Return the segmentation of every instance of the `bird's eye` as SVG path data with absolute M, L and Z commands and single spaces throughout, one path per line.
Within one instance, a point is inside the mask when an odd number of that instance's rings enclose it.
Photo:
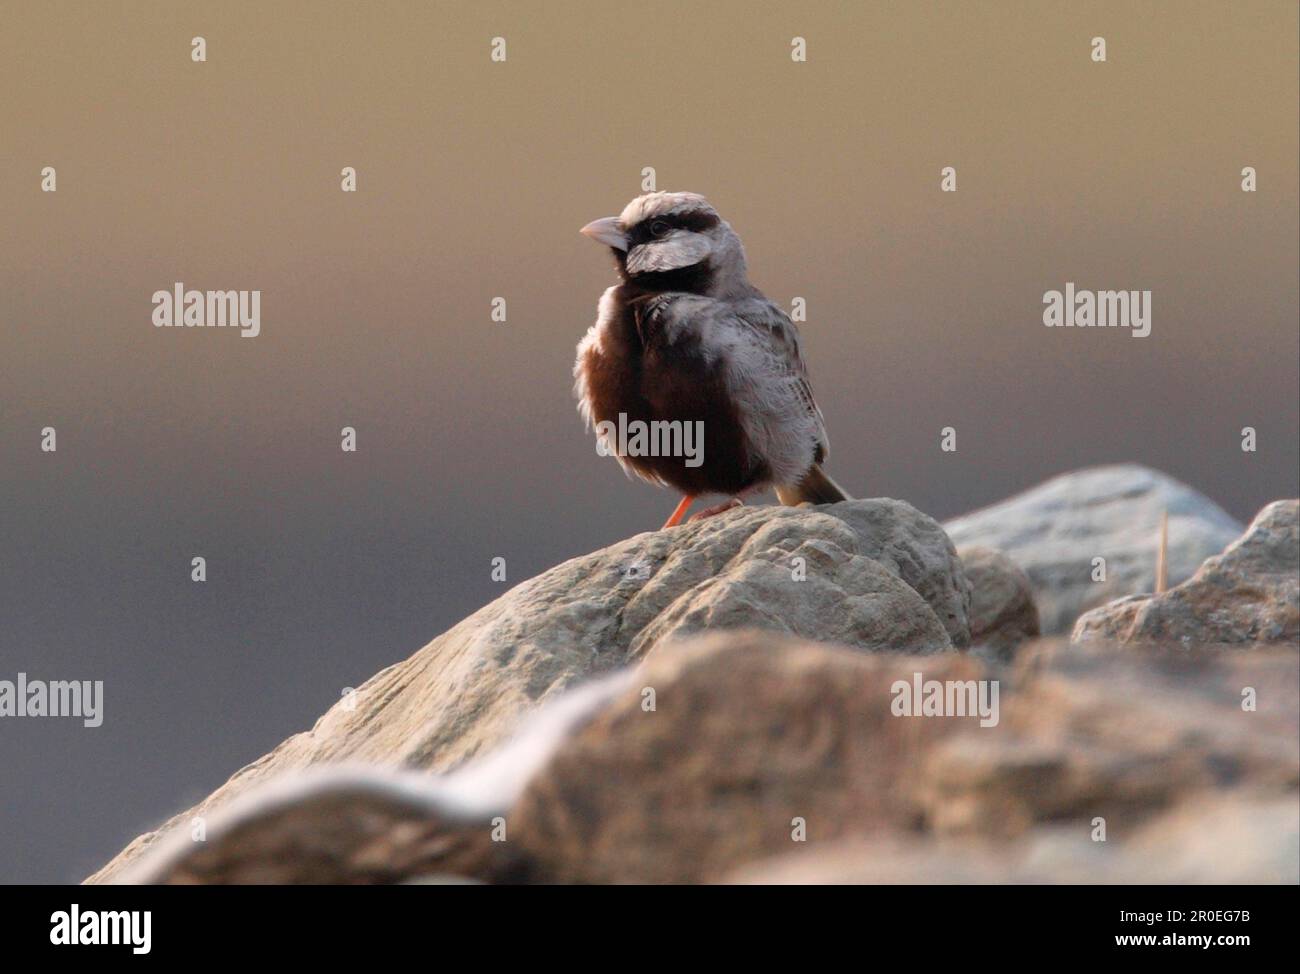
M 669 224 L 661 220 L 656 220 L 651 223 L 650 228 L 651 234 L 656 237 L 661 237 L 668 233 L 671 228 Z

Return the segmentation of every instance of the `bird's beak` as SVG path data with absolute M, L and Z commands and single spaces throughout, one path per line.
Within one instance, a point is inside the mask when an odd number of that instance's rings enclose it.
M 606 217 L 592 222 L 581 228 L 580 233 L 598 242 L 622 251 L 626 251 L 628 241 L 626 236 L 621 229 L 617 217 Z

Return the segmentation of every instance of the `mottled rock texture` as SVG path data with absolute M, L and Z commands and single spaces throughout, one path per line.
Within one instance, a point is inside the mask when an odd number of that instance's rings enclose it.
M 1000 503 L 946 522 L 945 526 L 957 547 L 981 546 L 1001 551 L 1025 571 L 1031 581 L 1043 633 L 1068 634 L 1083 611 L 1128 595 L 1153 591 L 1162 514 L 1168 513 L 1168 583 L 1173 586 L 1189 578 L 1205 558 L 1218 553 L 1242 532 L 1242 526 L 1209 499 L 1166 475 L 1135 464 L 1089 468 L 1062 475 Z M 1098 580 L 1095 558 L 1104 558 L 1104 579 Z
M 750 864 L 727 877 L 726 882 L 769 885 L 900 884 L 1131 884 L 1190 885 L 1296 884 L 1300 849 L 1300 802 L 1295 798 L 1241 795 L 1185 804 L 1154 818 L 1124 840 L 1097 841 L 1084 829 L 1042 824 L 1018 839 L 996 842 L 890 836 L 875 840 L 844 840 Z
M 1264 508 L 1241 537 L 1220 554 L 1206 560 L 1190 579 L 1160 594 L 1128 597 L 1090 611 L 1078 620 L 1072 637 L 1077 641 L 1101 639 L 1125 643 L 1141 641 L 1192 645 L 1210 643 L 1226 644 L 1279 643 L 1296 647 L 1300 640 L 1300 527 L 1297 500 L 1277 501 Z
M 972 589 L 972 602 L 969 616 L 971 633 L 971 651 L 984 658 L 1003 661 L 1010 661 L 1019 645 L 1040 634 L 1040 623 L 1030 580 L 1020 567 L 1003 553 L 977 546 L 958 549 L 964 570 Z
M 865 652 L 942 653 L 968 645 L 969 587 L 948 536 L 936 522 L 902 501 L 876 498 L 813 508 L 749 507 L 667 531 L 645 533 L 558 566 L 514 588 L 403 661 L 385 669 L 323 715 L 312 730 L 295 736 L 243 769 L 199 805 L 136 840 L 93 878 L 108 880 L 164 832 L 218 808 L 248 788 L 285 772 L 346 761 L 444 772 L 503 742 L 531 710 L 576 684 L 653 656 L 661 643 L 690 634 L 747 627 L 848 645 Z
M 151 882 L 276 881 L 387 882 L 451 876 L 490 882 L 700 882 L 754 879 L 774 881 L 1075 882 L 1296 882 L 1295 814 L 1300 773 L 1300 659 L 1280 646 L 1226 652 L 1040 641 L 1024 647 L 1009 670 L 963 654 L 916 656 L 873 654 L 758 632 L 716 634 L 662 647 L 635 668 L 609 676 L 543 709 L 513 744 L 448 775 L 322 772 L 261 786 L 213 816 L 205 844 L 174 836 L 145 855 L 122 879 Z M 997 720 L 991 725 L 976 716 L 899 716 L 894 701 L 916 676 L 944 682 L 999 680 Z M 1106 843 L 1093 841 L 1102 822 Z
M 962 559 L 936 522 L 897 500 L 862 500 L 815 508 L 744 508 L 670 531 L 647 533 L 561 565 L 509 591 L 404 661 L 385 669 L 303 732 L 239 772 L 202 803 L 134 842 L 89 881 L 219 883 L 884 881 L 963 882 L 1297 882 L 1297 795 L 1300 791 L 1300 656 L 1297 652 L 1297 502 L 1270 504 L 1239 540 L 1165 594 L 1120 600 L 1081 619 L 1077 642 L 1036 639 L 1035 599 L 1047 593 L 1058 621 L 1096 594 L 1088 572 L 1093 553 L 1130 570 L 1129 585 L 1154 564 L 1154 552 L 1133 539 L 1168 508 L 1180 561 L 1225 526 L 1211 504 L 1151 472 L 1124 466 L 1072 475 L 1018 500 L 1023 532 L 998 543 L 1012 553 L 965 546 Z M 945 690 L 942 712 L 906 717 L 898 704 L 918 684 Z M 1043 557 L 1024 574 L 1015 562 L 1037 550 Z M 1103 529 L 1104 518 L 1125 512 L 1130 521 Z M 1036 545 L 1062 545 L 1055 562 Z

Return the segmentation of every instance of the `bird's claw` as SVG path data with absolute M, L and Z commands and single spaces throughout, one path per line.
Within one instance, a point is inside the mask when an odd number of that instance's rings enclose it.
M 725 502 L 705 509 L 695 514 L 688 519 L 688 523 L 693 522 L 721 514 L 740 506 L 743 506 L 743 502 L 738 498 L 733 498 Z

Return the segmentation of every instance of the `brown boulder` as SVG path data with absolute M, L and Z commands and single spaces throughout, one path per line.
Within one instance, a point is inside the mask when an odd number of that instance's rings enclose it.
M 1009 661 L 1020 644 L 1040 634 L 1039 617 L 1030 580 L 1015 562 L 999 551 L 979 546 L 972 546 L 957 550 L 973 593 L 969 617 L 971 636 L 971 652 L 991 660 Z
M 725 880 L 732 883 L 774 885 L 914 884 L 1177 884 L 1295 884 L 1300 881 L 1300 804 L 1295 797 L 1232 795 L 1182 805 L 1152 820 L 1125 841 L 1095 840 L 1092 829 L 1044 824 L 1014 841 L 927 839 L 894 836 L 873 840 L 847 840 L 813 847 L 740 868 Z
M 634 684 L 655 687 L 658 711 L 646 714 L 634 689 L 617 698 L 562 746 L 524 792 L 510 819 L 537 881 L 690 882 L 720 878 L 748 860 L 804 847 L 792 840 L 793 819 L 803 818 L 809 845 L 851 836 L 897 841 L 980 843 L 1013 841 L 1044 825 L 1066 823 L 1084 838 L 1102 817 L 1113 840 L 1124 841 L 1167 810 L 1251 790 L 1249 804 L 1294 798 L 1300 782 L 1300 704 L 1295 655 L 1274 651 L 1232 654 L 1071 646 L 1059 640 L 1030 645 L 1004 681 L 998 723 L 984 727 L 977 718 L 901 718 L 891 714 L 892 686 L 917 671 L 936 680 L 998 679 L 974 659 L 869 657 L 757 635 L 720 637 L 664 652 L 641 670 Z M 1253 688 L 1253 709 L 1243 705 L 1245 687 Z
M 753 633 L 718 635 L 663 649 L 642 666 L 633 685 L 559 748 L 551 762 L 524 791 L 508 819 L 537 882 L 697 882 L 718 876 L 740 863 L 790 848 L 801 823 L 809 842 L 914 825 L 917 807 L 909 792 L 909 772 L 919 753 L 978 718 L 906 718 L 891 715 L 892 684 L 923 670 L 926 680 L 975 680 L 982 674 L 979 662 L 964 656 L 923 657 L 866 656 L 839 648 Z M 654 690 L 654 711 L 644 708 L 646 688 Z
M 376 774 L 359 769 L 354 772 L 310 772 L 255 791 L 214 815 L 211 831 L 183 833 L 179 830 L 157 845 L 137 868 L 122 877 L 127 882 L 174 884 L 363 884 L 390 883 L 429 873 L 471 875 L 490 873 L 499 847 L 491 842 L 489 830 L 475 822 L 458 820 L 453 810 L 442 803 L 427 777 L 414 784 L 395 772 Z
M 1300 784 L 1300 657 L 1280 647 L 1223 651 L 1041 641 L 1024 646 L 1010 668 L 956 653 L 919 657 L 865 653 L 757 632 L 735 632 L 661 646 L 640 664 L 563 695 L 537 713 L 508 745 L 443 776 L 375 769 L 286 776 L 215 812 L 204 844 L 175 833 L 148 852 L 124 880 L 149 882 L 291 881 L 390 882 L 451 875 L 489 882 L 696 882 L 725 880 L 744 866 L 791 852 L 834 851 L 841 840 L 867 844 L 868 876 L 891 881 L 910 871 L 935 881 L 1143 881 L 1143 858 L 1162 856 L 1168 871 L 1151 874 L 1216 883 L 1277 875 L 1295 849 L 1295 830 L 1273 828 L 1282 809 L 1294 808 Z M 913 717 L 896 712 L 917 676 L 961 688 L 988 688 L 986 715 Z M 1234 819 L 1246 824 L 1235 842 L 1193 842 L 1202 827 L 1221 835 Z M 1163 822 L 1180 830 L 1162 846 Z M 1106 843 L 1093 842 L 1099 821 L 1105 823 Z
M 1137 652 L 1106 644 L 1073 646 L 1061 640 L 1046 640 L 1024 647 L 1009 677 L 998 726 L 952 737 L 918 758 L 918 799 L 921 813 L 933 833 L 1005 838 L 1022 834 L 1038 823 L 1106 819 L 1112 838 L 1126 834 L 1167 807 L 1240 785 L 1288 795 L 1300 787 L 1300 695 L 1296 655 L 1277 649 L 1228 654 L 1210 648 L 1191 652 L 1174 647 L 1143 647 Z

